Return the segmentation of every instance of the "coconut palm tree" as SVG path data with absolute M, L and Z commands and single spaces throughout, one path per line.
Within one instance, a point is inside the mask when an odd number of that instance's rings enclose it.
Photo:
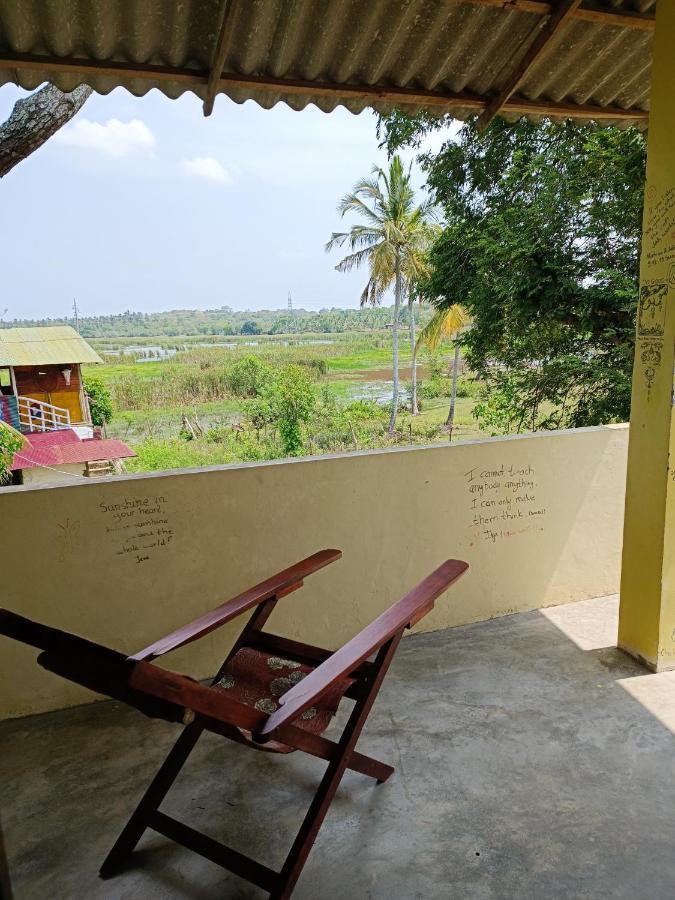
M 410 293 L 412 284 L 424 273 L 426 264 L 426 251 L 435 234 L 431 221 L 431 203 L 416 205 L 409 171 L 405 171 L 400 156 L 394 156 L 387 170 L 374 166 L 370 177 L 359 181 L 337 206 L 342 217 L 349 213 L 356 213 L 364 222 L 353 225 L 348 232 L 334 232 L 324 248 L 328 251 L 347 244 L 351 252 L 335 267 L 337 271 L 348 272 L 365 264 L 369 270 L 369 277 L 360 299 L 361 306 L 379 304 L 386 291 L 394 286 L 394 316 L 392 326 L 392 348 L 393 386 L 389 432 L 394 433 L 398 411 L 399 389 L 398 333 L 400 311 L 405 293 Z M 414 323 L 411 334 L 414 340 Z
M 443 341 L 454 337 L 464 328 L 470 324 L 470 318 L 465 308 L 459 304 L 454 304 L 448 307 L 438 308 L 430 320 L 421 332 L 417 342 L 417 347 L 425 346 L 430 350 L 435 350 Z M 454 422 L 460 351 L 459 345 L 455 339 L 451 379 L 451 395 L 449 411 L 446 424 L 451 441 Z

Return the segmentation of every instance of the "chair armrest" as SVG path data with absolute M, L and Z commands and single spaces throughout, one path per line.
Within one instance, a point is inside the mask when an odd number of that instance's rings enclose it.
M 320 699 L 335 683 L 349 674 L 398 632 L 413 625 L 434 608 L 435 600 L 468 569 L 468 563 L 457 560 L 447 560 L 403 597 L 384 612 L 357 635 L 310 673 L 300 682 L 279 698 L 280 708 L 270 716 L 258 734 L 268 739 L 276 729 L 290 722 Z
M 212 687 L 207 687 L 188 677 L 142 661 L 136 663 L 128 679 L 129 688 L 155 699 L 159 699 L 183 708 L 187 711 L 236 727 L 254 731 L 267 719 L 267 714 L 230 697 L 224 692 Z M 184 716 L 183 723 L 188 725 L 188 720 Z
M 200 638 L 235 618 L 245 611 L 274 597 L 280 597 L 302 587 L 304 578 L 340 558 L 342 554 L 340 550 L 326 549 L 310 556 L 298 563 L 280 572 L 157 641 L 128 658 L 133 661 L 151 660 Z

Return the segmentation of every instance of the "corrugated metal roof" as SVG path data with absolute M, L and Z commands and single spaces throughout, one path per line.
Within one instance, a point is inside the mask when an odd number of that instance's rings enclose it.
M 39 467 L 49 467 L 75 463 L 81 463 L 128 458 L 135 456 L 135 452 L 120 439 L 80 439 L 73 430 L 65 429 L 61 431 L 31 434 L 28 440 L 30 444 L 14 455 L 10 470 L 18 470 Z
M 542 2 L 531 0 L 229 0 L 182 0 L 24 0 L 0 5 L 0 82 L 12 81 L 30 89 L 49 79 L 66 91 L 85 81 L 104 94 L 120 84 L 138 96 L 156 87 L 172 98 L 190 89 L 203 99 L 224 15 L 222 57 L 224 61 L 218 90 L 240 104 L 250 98 L 267 108 L 282 100 L 297 110 L 312 102 L 327 112 L 341 104 L 356 113 L 371 105 L 383 113 L 404 102 L 412 109 L 424 107 L 466 119 L 502 87 L 541 27 Z M 643 123 L 648 110 L 654 0 L 585 0 L 580 9 L 586 17 L 571 20 L 552 41 L 550 49 L 520 86 L 506 114 L 512 119 L 525 112 L 536 119 L 539 105 L 550 102 L 636 110 Z M 648 15 L 649 21 L 632 19 L 632 27 L 619 27 L 618 19 L 591 20 L 598 12 Z M 419 92 L 460 95 L 446 108 Z
M 31 447 L 35 449 L 40 448 L 52 447 L 64 444 L 78 444 L 82 440 L 74 430 L 70 428 L 65 428 L 59 430 L 47 432 L 32 432 L 28 440 Z
M 71 326 L 53 326 L 51 327 L 19 328 L 0 329 L 0 366 L 22 366 L 76 363 L 102 363 L 102 359 Z
M 64 463 L 87 462 L 128 458 L 136 456 L 135 452 L 120 439 L 89 439 L 81 441 L 80 445 L 72 444 L 58 446 L 57 451 Z

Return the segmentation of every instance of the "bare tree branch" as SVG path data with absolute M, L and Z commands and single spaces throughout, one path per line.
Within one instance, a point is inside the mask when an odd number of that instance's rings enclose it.
M 25 98 L 17 101 L 10 116 L 0 127 L 0 178 L 7 174 L 11 169 L 41 146 L 77 113 L 92 92 L 91 88 L 86 85 L 79 86 L 70 93 L 64 93 L 50 84 Z

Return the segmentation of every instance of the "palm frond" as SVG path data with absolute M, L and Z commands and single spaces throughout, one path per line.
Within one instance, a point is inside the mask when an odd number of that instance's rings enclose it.
M 338 205 L 338 211 L 343 218 L 348 212 L 355 212 L 361 215 L 369 221 L 372 225 L 382 227 L 382 217 L 374 210 L 367 205 L 360 195 L 355 193 L 344 196 Z
M 324 246 L 325 252 L 330 252 L 333 248 L 341 246 L 349 240 L 350 236 L 349 232 L 333 232 L 330 239 L 326 243 Z
M 431 319 L 420 332 L 416 345 L 417 350 L 424 346 L 431 350 L 435 350 L 442 341 L 454 337 L 457 333 L 470 324 L 471 319 L 466 309 L 459 304 L 454 304 L 448 308 L 436 310 Z
M 325 246 L 327 252 L 337 247 L 348 246 L 351 252 L 335 266 L 337 271 L 346 272 L 367 264 L 369 268 L 369 280 L 360 297 L 361 305 L 377 305 L 395 280 L 398 260 L 405 293 L 412 297 L 417 283 L 428 274 L 427 252 L 437 234 L 438 228 L 432 221 L 432 205 L 430 200 L 416 206 L 410 167 L 406 170 L 400 157 L 395 155 L 386 169 L 374 165 L 371 177 L 360 180 L 338 205 L 339 214 L 354 213 L 364 221 L 352 226 L 349 232 L 334 232 Z
M 368 261 L 372 253 L 372 248 L 364 248 L 348 255 L 341 260 L 335 267 L 336 271 L 344 273 L 349 272 L 359 267 L 363 263 Z

